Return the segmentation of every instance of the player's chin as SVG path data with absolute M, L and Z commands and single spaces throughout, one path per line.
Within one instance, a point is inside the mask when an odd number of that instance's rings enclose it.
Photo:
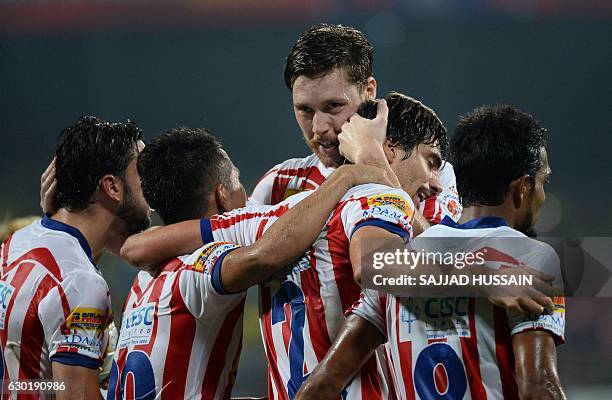
M 326 167 L 332 167 L 336 168 L 345 163 L 345 159 L 340 153 L 336 147 L 335 151 L 329 152 L 331 151 L 321 151 L 318 149 L 314 152 L 317 156 Z

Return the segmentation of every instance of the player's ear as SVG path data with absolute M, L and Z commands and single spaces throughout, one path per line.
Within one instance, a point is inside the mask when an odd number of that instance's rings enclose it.
M 516 208 L 520 208 L 524 201 L 526 196 L 533 187 L 532 179 L 529 175 L 525 174 L 511 182 L 510 185 L 509 195 L 512 196 L 513 203 Z
M 231 198 L 230 193 L 227 189 L 223 184 L 224 183 L 219 183 L 215 189 L 215 199 L 216 207 L 219 213 L 221 213 L 232 210 L 230 203 Z
M 388 162 L 389 162 L 390 165 L 395 159 L 398 155 L 398 147 L 392 145 L 389 139 L 385 139 L 384 143 L 383 144 L 383 149 Z
M 100 179 L 99 184 L 99 189 L 109 198 L 118 202 L 120 202 L 123 194 L 124 189 L 124 185 L 120 178 L 114 175 L 110 174 L 106 174 Z
M 366 81 L 364 91 L 364 96 L 366 100 L 374 100 L 376 99 L 377 87 L 377 83 L 374 77 L 370 76 Z

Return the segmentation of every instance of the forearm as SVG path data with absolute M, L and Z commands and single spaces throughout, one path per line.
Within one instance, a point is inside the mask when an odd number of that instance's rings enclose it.
M 373 355 L 376 348 L 383 342 L 384 338 L 375 326 L 357 315 L 351 315 L 346 320 L 336 340 L 325 357 L 305 382 L 297 395 L 296 399 L 305 400 L 337 399 L 341 395 L 342 391 L 367 360 Z
M 253 245 L 255 251 L 262 264 L 277 269 L 285 266 L 306 251 L 315 241 L 321 232 L 328 218 L 348 189 L 353 186 L 351 175 L 341 168 L 334 172 L 321 187 L 289 210 L 267 230 L 265 234 Z
M 552 335 L 548 332 L 544 331 L 527 331 L 513 336 L 512 341 L 515 359 L 515 371 L 519 393 L 521 399 L 566 399 L 565 395 L 561 387 L 556 365 L 556 349 Z
M 161 262 L 176 256 L 189 253 L 193 251 L 202 245 L 199 220 L 190 220 L 166 226 L 156 227 L 141 233 L 130 236 L 121 247 L 120 256 L 133 265 L 145 270 L 152 270 Z
M 98 371 L 93 369 L 77 366 L 71 366 L 53 362 L 52 367 L 54 381 L 64 383 L 64 389 L 56 391 L 56 398 L 59 400 L 94 399 L 102 399 L 98 383 Z

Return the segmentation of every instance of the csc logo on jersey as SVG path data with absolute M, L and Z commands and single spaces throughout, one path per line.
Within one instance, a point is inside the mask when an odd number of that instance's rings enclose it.
M 156 306 L 155 303 L 148 303 L 124 312 L 121 331 L 117 348 L 121 348 L 133 345 L 149 344 L 156 320 L 155 315 Z
M 6 314 L 7 309 L 14 291 L 13 287 L 7 283 L 0 281 L 0 305 L 1 303 L 0 311 L 0 329 L 4 329 Z
M 106 311 L 101 310 L 94 308 L 86 308 L 76 307 L 71 313 L 66 320 L 66 327 L 69 329 L 96 330 L 103 330 L 106 324 L 107 316 Z

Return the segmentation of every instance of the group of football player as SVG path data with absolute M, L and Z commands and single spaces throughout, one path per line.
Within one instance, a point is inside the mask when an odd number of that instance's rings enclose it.
M 43 392 L 6 391 L 7 382 L 47 379 L 65 383 L 56 398 L 101 399 L 100 386 L 106 388 L 106 399 L 230 399 L 242 346 L 242 320 L 247 288 L 258 285 L 261 332 L 268 364 L 268 399 L 441 399 L 564 398 L 556 368 L 556 346 L 564 340 L 564 298 L 552 296 L 550 289 L 560 284 L 549 265 L 559 263 L 553 251 L 535 240 L 529 249 L 507 246 L 490 255 L 489 264 L 530 270 L 542 284 L 506 297 L 489 292 L 480 297 L 429 297 L 416 293 L 408 297 L 362 288 L 363 257 L 370 243 L 383 241 L 401 248 L 418 237 L 495 237 L 526 238 L 530 236 L 544 200 L 544 187 L 551 173 L 546 150 L 546 132 L 531 115 L 510 106 L 482 106 L 459 118 L 449 144 L 446 128 L 431 108 L 404 94 L 393 92 L 377 101 L 377 83 L 372 74 L 373 48 L 360 30 L 340 25 L 318 24 L 300 35 L 287 57 L 283 78 L 292 95 L 295 117 L 312 154 L 304 158 L 292 158 L 269 169 L 248 200 L 237 169 L 221 143 L 207 128 L 178 127 L 159 134 L 145 146 L 141 129 L 132 122 L 112 123 L 93 116 L 83 117 L 60 133 L 53 162 L 41 176 L 41 203 L 45 216 L 10 236 L 1 246 L 0 372 L 6 393 L 17 398 L 45 397 Z M 109 288 L 96 264 L 103 251 L 118 254 L 140 270 L 126 298 L 118 338 L 113 338 Z M 158 214 L 165 226 L 149 228 L 151 208 Z

